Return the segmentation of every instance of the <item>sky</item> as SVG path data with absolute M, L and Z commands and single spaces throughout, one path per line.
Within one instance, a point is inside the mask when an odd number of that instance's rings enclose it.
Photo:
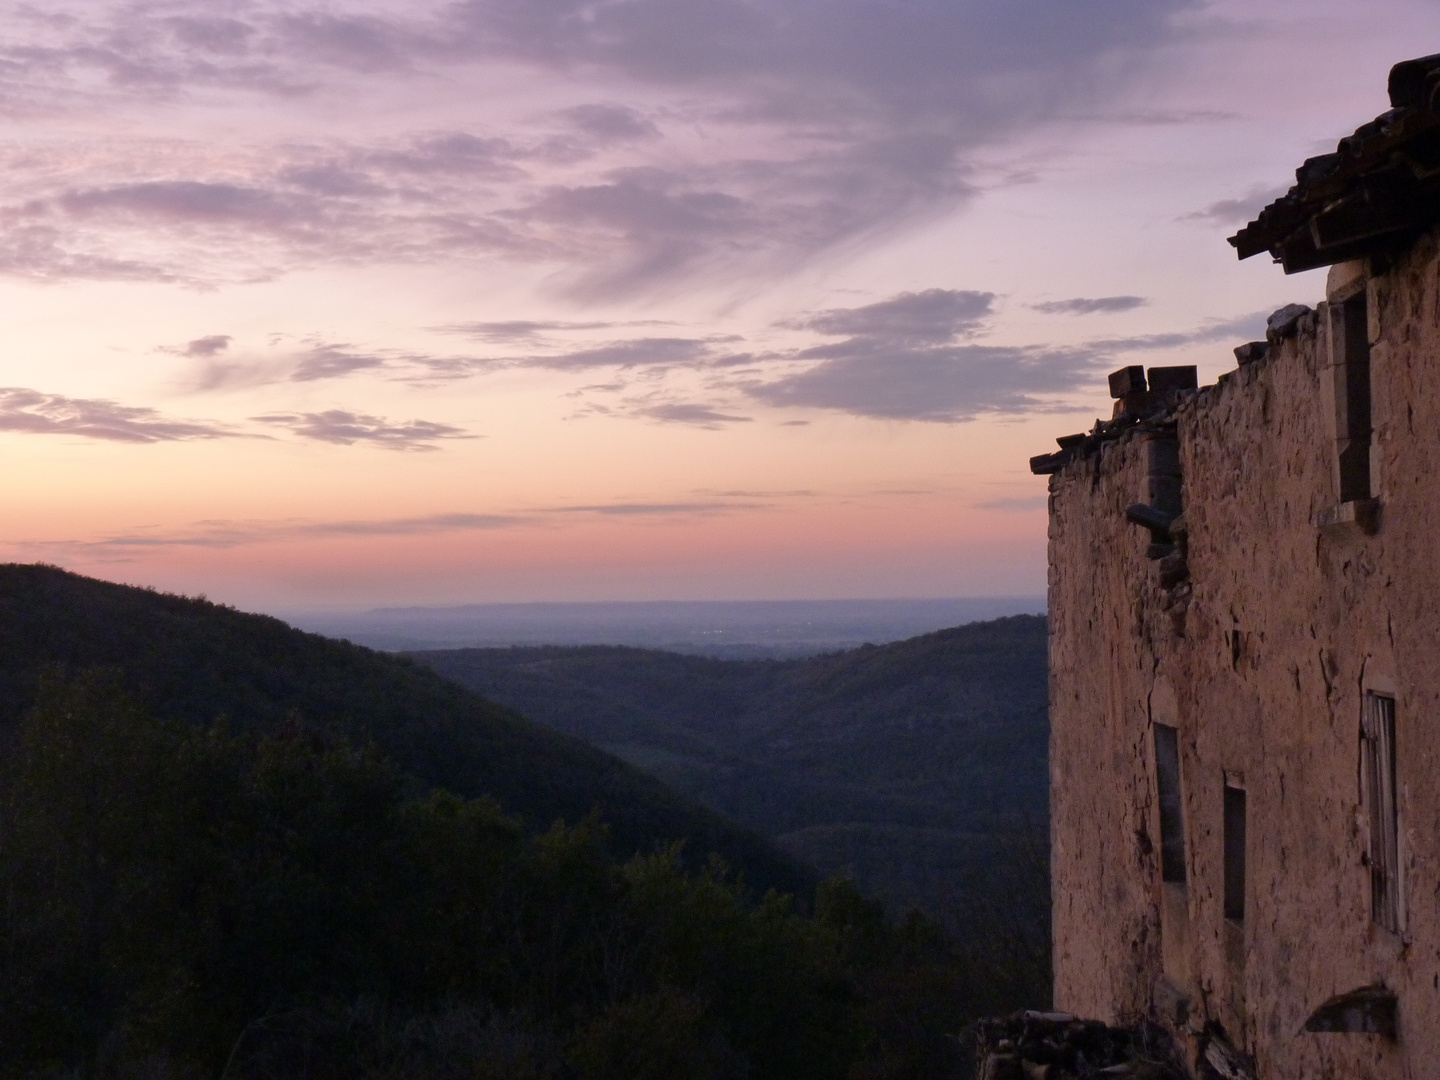
M 1196 364 L 1209 383 L 1279 305 L 1322 298 L 1320 272 L 1286 277 L 1263 257 L 1239 263 L 1224 239 L 1291 184 L 1295 167 L 1385 109 L 1389 65 L 1440 49 L 1438 0 L 538 0 L 307 2 L 53 0 L 0 6 L 0 310 L 5 315 L 0 361 L 0 556 L 275 612 L 497 601 L 1032 596 L 1045 591 L 1045 478 L 1030 476 L 1026 459 L 1110 412 L 1103 376 L 1121 364 Z

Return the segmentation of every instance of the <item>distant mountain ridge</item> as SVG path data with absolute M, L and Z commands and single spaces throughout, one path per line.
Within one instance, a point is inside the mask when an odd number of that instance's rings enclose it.
M 651 776 L 574 737 L 538 725 L 455 684 L 411 660 L 298 631 L 271 617 L 247 614 L 213 603 L 90 579 L 46 565 L 0 565 L 0 753 L 6 752 L 20 719 L 33 706 L 42 675 L 110 668 L 140 707 L 157 718 L 207 726 L 222 718 L 236 729 L 272 732 L 294 727 L 375 744 L 422 787 L 440 786 L 466 797 L 493 796 L 505 810 L 543 827 L 560 818 L 575 823 L 595 811 L 609 825 L 620 851 L 650 851 L 673 840 L 685 840 L 694 858 L 719 853 L 757 884 L 804 893 L 814 882 L 809 874 L 760 837 L 677 795 Z
M 622 645 L 730 659 L 791 658 L 901 640 L 942 628 L 1014 614 L 1044 612 L 1044 597 L 920 599 L 490 603 L 442 607 L 385 608 L 351 614 L 298 612 L 287 619 L 296 626 L 380 649 L 420 650 L 521 645 Z
M 847 872 L 897 905 L 915 904 L 942 916 L 969 874 L 980 871 L 1011 838 L 1043 828 L 1048 813 L 1046 621 L 1042 616 L 1018 615 L 939 631 L 904 641 L 802 659 L 735 661 L 624 647 L 524 647 L 435 651 L 412 654 L 440 673 L 556 729 L 601 746 L 667 781 L 674 789 L 777 839 L 786 849 L 826 871 Z

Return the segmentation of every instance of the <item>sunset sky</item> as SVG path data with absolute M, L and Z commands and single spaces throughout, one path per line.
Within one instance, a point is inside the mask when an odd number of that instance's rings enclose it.
M 456 3 L 82 2 L 3 5 L 0 100 L 6 123 L 0 191 L 0 423 L 3 556 L 273 611 L 481 601 L 1035 595 L 1045 590 L 1045 482 L 1025 462 L 1109 410 L 1102 376 L 1122 363 L 1197 364 L 1210 382 L 1278 305 L 1321 297 L 1318 273 L 1287 277 L 1263 258 L 1239 264 L 1224 238 L 1289 185 L 1295 166 L 1386 108 L 1385 77 L 1392 62 L 1440 50 L 1440 2 L 1415 0 L 478 0 Z

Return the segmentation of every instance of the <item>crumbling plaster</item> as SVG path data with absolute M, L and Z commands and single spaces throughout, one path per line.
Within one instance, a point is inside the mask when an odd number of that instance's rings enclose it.
M 1440 493 L 1440 264 L 1433 232 L 1385 267 L 1373 266 L 1369 279 L 1373 436 L 1372 483 L 1382 509 L 1372 536 L 1355 524 L 1321 525 L 1337 503 L 1334 402 L 1326 305 L 1268 354 L 1187 398 L 1174 411 L 1182 464 L 1190 591 L 1161 588 L 1146 531 L 1126 521 L 1126 507 L 1147 497 L 1146 455 L 1138 433 L 1104 445 L 1050 477 L 1051 755 L 1056 1007 L 1113 1022 L 1149 1012 L 1189 1038 L 1214 1021 L 1249 1055 L 1263 1079 L 1433 1077 L 1440 1069 Z M 1361 699 L 1366 686 L 1395 693 L 1404 932 L 1396 936 L 1372 922 L 1359 768 Z M 1152 722 L 1172 723 L 1179 731 L 1188 882 L 1162 886 Z M 1302 1033 L 1309 1012 L 1332 995 L 1380 981 L 1399 998 L 1399 1036 Z M 1222 804 L 1226 776 L 1248 793 L 1247 898 L 1243 925 L 1223 919 Z M 1331 273 L 1340 290 L 1352 267 Z

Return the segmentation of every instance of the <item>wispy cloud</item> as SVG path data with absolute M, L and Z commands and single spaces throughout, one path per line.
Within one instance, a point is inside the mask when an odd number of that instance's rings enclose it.
M 1209 124 L 1237 119 L 1242 114 L 1220 110 L 1131 110 L 1083 114 L 1066 114 L 1063 119 L 1073 121 L 1148 127 L 1186 126 L 1200 124 Z
M 818 491 L 809 489 L 769 490 L 733 489 L 725 490 L 697 489 L 696 494 L 704 496 L 711 496 L 733 498 L 758 499 L 791 498 L 813 498 L 819 495 Z
M 557 329 L 607 329 L 620 323 L 518 323 L 514 324 L 483 324 L 472 335 L 493 344 L 524 344 L 535 350 L 487 356 L 428 353 L 313 340 L 295 345 L 279 342 L 255 351 L 234 349 L 230 338 L 219 335 L 165 350 L 196 361 L 178 376 L 175 384 L 185 393 L 212 393 L 288 383 L 306 383 L 370 376 L 416 385 L 432 385 L 508 369 L 527 369 L 559 372 L 618 371 L 663 371 L 734 367 L 754 359 L 748 354 L 734 351 L 739 339 L 722 334 L 705 337 L 643 337 L 594 342 L 579 346 L 545 336 Z
M 711 358 L 714 353 L 714 343 L 710 340 L 686 338 L 643 338 L 617 342 L 551 355 L 540 354 L 519 358 L 510 358 L 509 362 L 522 366 L 573 371 L 609 367 L 619 368 L 689 366 Z
M 652 518 L 680 518 L 767 509 L 765 502 L 722 497 L 695 501 L 659 502 L 620 501 L 581 505 L 563 505 L 493 513 L 454 512 L 396 518 L 321 520 L 290 519 L 276 520 L 202 520 L 182 529 L 137 528 L 90 540 L 12 542 L 8 547 L 40 557 L 81 551 L 119 556 L 166 548 L 230 549 L 258 545 L 352 538 L 412 537 L 460 532 L 484 532 L 553 526 L 585 517 Z
M 140 444 L 234 438 L 270 438 L 217 422 L 172 418 L 151 407 L 123 405 L 110 400 L 75 398 L 23 388 L 0 388 L 0 431 L 39 435 L 60 435 L 102 441 Z M 317 412 L 275 413 L 252 417 L 252 422 L 286 430 L 295 437 L 344 445 L 362 443 L 398 450 L 423 451 L 436 449 L 436 442 L 481 437 L 456 426 L 422 420 L 395 422 L 378 416 L 335 409 Z
M 209 335 L 188 342 L 178 351 L 184 356 L 208 358 L 215 356 L 227 350 L 232 339 L 229 335 Z
M 660 131 L 654 122 L 637 110 L 627 106 L 608 103 L 595 103 L 576 106 L 560 111 L 557 116 L 585 134 L 609 141 L 627 141 L 660 137 Z
M 443 440 L 479 438 L 459 427 L 427 421 L 416 420 L 398 423 L 376 416 L 335 409 L 318 412 L 296 413 L 276 413 L 252 417 L 254 421 L 284 428 L 298 437 L 346 446 L 359 442 L 401 451 L 428 451 L 436 449 L 434 443 Z
M 1184 215 L 1178 220 L 1203 222 L 1224 227 L 1241 226 L 1254 218 L 1262 208 L 1289 192 L 1289 185 L 1278 186 L 1255 184 L 1240 196 L 1215 201 L 1203 208 Z
M 625 322 L 542 320 L 511 320 L 507 321 L 474 322 L 451 324 L 432 328 L 440 332 L 464 335 L 483 342 L 501 344 L 539 341 L 547 335 L 562 332 L 609 330 L 619 327 L 642 325 L 662 325 L 662 321 Z
M 732 405 L 720 401 L 702 402 L 677 397 L 674 392 L 665 387 L 640 393 L 629 393 L 631 387 L 622 381 L 617 383 L 593 385 L 572 393 L 571 397 L 583 398 L 585 404 L 570 418 L 575 419 L 592 416 L 643 420 L 660 424 L 673 424 L 708 430 L 721 430 L 735 425 L 753 423 L 755 418 L 740 413 L 732 407 L 735 396 L 733 389 L 726 395 Z M 671 373 L 667 370 L 660 373 L 662 377 Z
M 1097 379 L 1104 360 L 1085 350 L 1043 349 L 974 345 L 961 345 L 932 348 L 858 351 L 831 359 L 803 371 L 747 387 L 751 396 L 772 406 L 829 409 L 872 418 L 952 423 L 972 420 L 984 413 L 1023 413 L 1053 408 L 1053 396 L 1070 392 Z
M 600 415 L 718 430 L 754 422 L 753 405 L 832 410 L 868 417 L 955 423 L 986 414 L 1015 414 L 1053 409 L 1062 397 L 1094 382 L 1119 355 L 1259 337 L 1264 331 L 1264 312 L 1210 321 L 1185 330 L 1102 338 L 1071 346 L 979 344 L 974 339 L 988 332 L 997 296 L 989 291 L 932 289 L 899 294 L 870 304 L 808 312 L 776 323 L 780 329 L 807 333 L 821 339 L 809 345 L 764 349 L 730 335 L 622 338 L 573 348 L 557 334 L 613 329 L 626 323 L 523 320 L 453 324 L 442 329 L 496 344 L 527 344 L 533 351 L 474 357 L 383 350 L 323 341 L 261 357 L 234 356 L 229 338 L 214 334 L 176 350 L 199 361 L 185 387 L 195 392 L 372 375 L 426 387 L 501 370 L 527 369 L 572 374 L 607 371 L 610 378 L 568 392 L 583 402 L 573 416 Z M 438 440 L 472 437 L 459 428 L 423 421 L 396 424 L 379 417 L 334 410 L 326 412 L 277 411 L 254 419 L 307 438 L 340 443 L 365 442 L 402 449 L 430 449 Z M 1050 312 L 1079 315 L 1130 310 L 1147 303 L 1139 296 L 1058 299 L 1039 306 Z
M 992 312 L 995 295 L 988 292 L 932 289 L 850 309 L 834 309 L 788 323 L 844 339 L 799 350 L 795 359 L 821 361 L 810 367 L 772 379 L 742 382 L 742 389 L 752 397 L 774 406 L 830 409 L 867 417 L 953 423 L 971 420 L 986 412 L 1027 412 L 1046 407 L 1046 396 L 1071 391 L 1094 377 L 1097 359 L 1084 351 L 960 344 L 980 332 Z
M 183 348 L 166 350 L 199 361 L 180 374 L 176 385 L 185 393 L 214 393 L 287 383 L 311 383 L 367 375 L 408 382 L 427 382 L 463 378 L 503 366 L 501 361 L 465 355 L 445 355 L 393 349 L 367 348 L 351 344 L 313 339 L 296 343 L 274 342 L 259 350 L 234 349 L 230 338 L 217 337 L 200 339 L 206 351 L 197 351 L 195 341 Z
M 444 334 L 459 334 L 495 344 L 510 344 L 516 341 L 536 341 L 547 334 L 562 333 L 578 330 L 609 330 L 625 323 L 568 323 L 562 320 L 529 320 L 525 317 L 498 323 L 455 323 L 434 328 Z
M 831 335 L 851 334 L 841 340 L 799 350 L 793 358 L 819 362 L 775 377 L 737 381 L 736 387 L 752 398 L 773 406 L 833 410 L 871 418 L 950 423 L 970 421 L 983 414 L 1015 414 L 1051 410 L 1066 395 L 1094 383 L 1119 354 L 1170 349 L 1214 341 L 1243 340 L 1264 330 L 1263 313 L 1210 322 L 1191 330 L 1095 340 L 1078 346 L 994 346 L 964 342 L 982 327 L 993 296 L 988 293 L 945 293 L 935 289 L 928 293 L 904 294 L 877 304 L 837 311 L 796 323 Z M 1090 304 L 1132 297 L 1082 301 Z
M 16 154 L 0 187 L 0 273 L 50 281 L 81 277 L 209 283 L 257 279 L 324 263 L 439 261 L 480 257 L 541 261 L 566 269 L 559 286 L 587 298 L 681 289 L 698 278 L 750 281 L 885 226 L 973 200 L 975 151 L 1051 119 L 1106 112 L 1128 73 L 1192 30 L 1175 16 L 1202 9 L 1201 0 L 1094 0 L 1080 8 L 1053 0 L 920 0 L 888 7 L 879 21 L 871 3 L 794 0 L 767 6 L 743 0 L 616 0 L 601 4 L 523 0 L 441 0 L 342 12 L 318 3 L 215 5 L 183 0 L 153 7 L 112 0 L 57 0 L 58 7 L 14 13 L 0 48 L 0 110 L 9 116 L 98 115 L 133 103 L 178 102 L 222 111 L 251 108 L 257 96 L 300 105 L 345 100 L 346 93 L 405 92 L 429 79 L 476 91 L 497 70 L 515 71 L 518 84 L 564 89 L 575 104 L 536 111 L 489 109 L 490 122 L 375 141 L 341 120 L 331 141 L 185 146 L 156 123 L 153 154 L 133 137 L 109 153 L 93 139 L 78 141 L 64 170 Z M 1131 115 L 1132 123 L 1192 123 L 1207 116 L 1156 112 Z M 627 85 L 644 109 L 612 100 L 616 85 Z
M 1089 342 L 1087 348 L 1099 353 L 1119 353 L 1152 350 L 1162 350 L 1212 342 L 1245 341 L 1264 337 L 1268 312 L 1256 312 L 1229 319 L 1213 320 L 1190 330 L 1101 339 Z
M 231 226 L 268 231 L 285 231 L 313 223 L 313 207 L 273 190 L 248 185 L 187 180 L 155 180 L 104 187 L 82 188 L 62 193 L 54 205 L 70 217 L 82 221 L 103 216 L 119 222 L 192 224 Z
M 737 423 L 750 423 L 754 418 L 722 412 L 707 405 L 690 403 L 667 403 L 648 406 L 634 410 L 633 414 L 664 423 L 675 423 L 715 430 Z
M 988 292 L 938 289 L 916 292 L 905 292 L 886 300 L 854 308 L 827 310 L 789 320 L 783 325 L 814 330 L 825 335 L 847 335 L 853 338 L 882 338 L 891 343 L 940 343 L 975 334 L 993 313 L 995 294 Z
M 1099 313 L 1114 313 L 1128 311 L 1145 305 L 1149 302 L 1143 297 L 1128 295 L 1118 295 L 1098 298 L 1086 298 L 1080 297 L 1054 301 L 1041 302 L 1031 305 L 1032 309 L 1045 314 L 1060 314 L 1081 315 Z
M 593 514 L 603 516 L 632 517 L 637 516 L 663 516 L 709 514 L 755 508 L 754 504 L 745 504 L 732 501 L 708 501 L 702 502 L 652 503 L 617 503 L 556 507 L 552 512 L 566 514 Z
M 291 377 L 292 382 L 305 382 L 342 377 L 356 372 L 379 369 L 387 366 L 387 359 L 380 355 L 357 352 L 342 346 L 322 345 L 309 350 L 300 356 Z
M 153 408 L 122 405 L 111 400 L 74 398 L 22 388 L 0 388 L 0 430 L 28 434 L 63 435 L 111 442 L 151 443 L 243 437 L 243 433 L 214 422 L 181 420 L 165 416 Z
M 1048 504 L 1048 496 L 1044 495 L 1039 496 L 1000 498 L 976 504 L 976 509 L 1004 512 L 1028 512 L 1045 509 Z
M 89 541 L 41 541 L 13 545 L 29 549 L 137 551 L 158 548 L 228 549 L 250 545 L 304 540 L 355 537 L 415 536 L 461 531 L 487 531 L 512 528 L 533 523 L 533 518 L 521 515 L 451 513 L 407 518 L 321 521 L 206 520 L 180 530 L 137 529 Z
M 33 154 L 11 156 L 0 192 L 0 274 L 42 281 L 85 279 L 164 281 L 202 286 L 264 280 L 301 268 L 359 262 L 408 263 L 502 255 L 529 261 L 562 256 L 565 251 L 501 213 L 522 194 L 504 185 L 524 182 L 529 173 L 516 162 L 526 154 L 502 139 L 455 131 L 413 134 L 389 142 L 236 146 L 227 149 L 225 169 L 214 166 L 215 149 L 202 142 L 156 138 L 76 148 L 72 156 L 85 166 Z
M 578 348 L 554 348 L 550 351 L 475 358 L 411 356 L 404 359 L 418 378 L 461 378 L 485 372 L 506 369 L 530 369 L 560 372 L 585 372 L 603 369 L 622 371 L 648 371 L 656 375 L 672 369 L 694 370 L 735 364 L 749 355 L 734 352 L 737 339 L 729 335 L 701 338 L 673 337 L 651 337 L 614 340 Z

